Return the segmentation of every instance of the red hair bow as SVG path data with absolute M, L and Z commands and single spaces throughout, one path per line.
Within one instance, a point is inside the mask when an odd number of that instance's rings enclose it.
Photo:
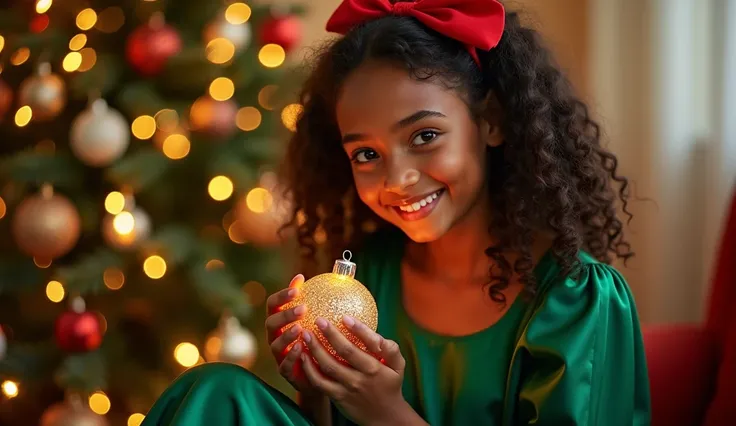
M 326 26 L 327 31 L 344 34 L 357 25 L 389 15 L 412 16 L 428 27 L 442 34 L 465 44 L 469 52 L 480 67 L 480 63 L 476 49 L 488 51 L 497 45 L 503 33 L 505 21 L 504 7 L 498 0 L 421 0 L 397 2 L 393 3 L 389 0 L 344 0 L 338 7 L 329 20 Z

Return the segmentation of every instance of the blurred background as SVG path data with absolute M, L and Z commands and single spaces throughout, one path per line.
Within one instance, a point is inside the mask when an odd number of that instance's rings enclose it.
M 0 2 L 0 305 L 0 425 L 137 425 L 160 392 L 183 370 L 203 362 L 223 361 L 241 364 L 291 396 L 290 388 L 278 377 L 263 336 L 264 300 L 290 278 L 294 248 L 276 237 L 286 207 L 273 172 L 300 109 L 294 96 L 303 75 L 300 65 L 312 47 L 330 37 L 322 28 L 339 0 L 272 1 L 120 0 L 24 0 Z M 608 145 L 619 157 L 621 173 L 633 181 L 632 221 L 627 231 L 637 256 L 626 265 L 618 265 L 634 291 L 644 324 L 701 323 L 706 313 L 715 259 L 736 175 L 736 0 L 518 0 L 505 2 L 541 31 L 557 58 L 602 125 Z

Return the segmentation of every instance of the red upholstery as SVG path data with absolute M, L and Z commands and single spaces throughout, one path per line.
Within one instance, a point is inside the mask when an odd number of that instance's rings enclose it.
M 736 193 L 735 191 L 725 226 L 717 259 L 709 298 L 707 316 L 705 324 L 658 326 L 644 328 L 644 336 L 650 380 L 652 404 L 652 426 L 719 426 L 736 425 Z

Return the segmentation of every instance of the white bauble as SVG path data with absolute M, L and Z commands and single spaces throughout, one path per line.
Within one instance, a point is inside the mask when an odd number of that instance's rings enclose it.
M 111 164 L 123 156 L 129 145 L 130 139 L 130 130 L 127 122 L 121 113 L 109 107 L 103 99 L 97 99 L 85 110 L 76 117 L 72 124 L 70 136 L 70 146 L 75 156 L 84 163 L 93 167 L 104 167 Z
M 215 20 L 206 26 L 203 36 L 205 44 L 217 38 L 224 38 L 228 40 L 232 43 L 236 51 L 240 51 L 244 50 L 250 45 L 252 38 L 252 30 L 250 24 L 247 22 L 239 24 L 233 24 L 227 21 L 223 16 Z
M 239 365 L 249 369 L 255 361 L 258 347 L 256 337 L 246 328 L 242 327 L 237 318 L 230 316 L 224 316 L 221 320 L 217 328 L 208 336 L 205 346 L 205 359 L 209 362 L 225 362 Z

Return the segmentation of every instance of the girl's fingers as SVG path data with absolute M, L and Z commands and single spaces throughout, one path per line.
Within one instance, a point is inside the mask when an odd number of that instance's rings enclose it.
M 272 341 L 270 345 L 271 350 L 273 355 L 279 360 L 283 357 L 288 355 L 286 354 L 288 346 L 297 339 L 303 329 L 297 324 L 289 328 L 286 332 L 285 332 Z M 293 352 L 293 349 L 288 353 Z
M 381 349 L 381 345 L 384 340 L 382 336 L 377 333 L 360 321 L 350 316 L 343 316 L 343 323 L 350 332 L 361 340 L 366 346 L 369 352 L 379 354 Z
M 376 374 L 381 367 L 380 362 L 357 346 L 343 335 L 337 327 L 322 318 L 318 318 L 316 321 L 318 327 L 333 347 L 338 355 L 344 359 L 353 367 L 357 370 L 367 374 Z
M 296 363 L 299 359 L 302 352 L 302 347 L 300 342 L 297 342 L 291 349 L 283 360 L 279 366 L 279 371 L 281 375 L 285 378 L 290 381 L 295 381 L 295 371 Z
M 274 313 L 268 317 L 265 322 L 269 342 L 273 342 L 279 335 L 283 327 L 298 320 L 305 314 L 307 309 L 305 305 L 298 305 L 297 307 Z
M 277 312 L 281 306 L 293 299 L 298 294 L 298 286 L 304 282 L 304 276 L 298 273 L 291 281 L 288 288 L 278 291 L 267 298 L 267 309 L 269 313 Z
M 319 370 L 328 377 L 340 383 L 346 384 L 355 381 L 357 373 L 339 362 L 331 355 L 327 351 L 321 342 L 311 332 L 304 330 L 302 334 L 302 340 L 306 345 L 310 353 L 314 358 L 319 366 Z
M 301 355 L 302 367 L 305 376 L 311 385 L 316 389 L 325 394 L 334 400 L 340 400 L 344 394 L 344 387 L 338 383 L 322 375 L 313 361 L 307 354 L 303 353 Z

